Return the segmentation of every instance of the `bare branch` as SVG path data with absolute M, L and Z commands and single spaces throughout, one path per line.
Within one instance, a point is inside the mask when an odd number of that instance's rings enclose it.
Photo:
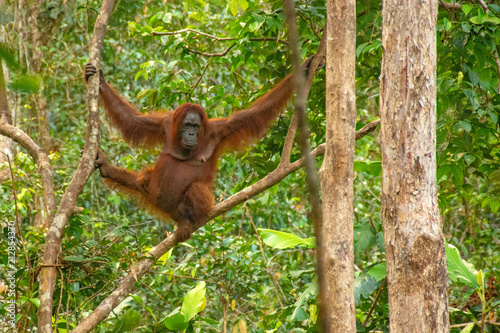
M 183 29 L 178 31 L 170 32 L 161 32 L 153 31 L 151 34 L 155 36 L 172 35 L 181 34 L 187 32 L 192 32 L 198 35 L 200 35 L 213 39 L 217 41 L 229 41 L 238 40 L 238 38 L 230 37 L 219 37 L 191 29 Z M 249 38 L 250 41 L 273 41 L 278 42 L 283 44 L 287 44 L 287 42 L 274 37 L 259 37 L 257 38 Z
M 191 95 L 192 93 L 198 86 L 206 72 L 207 69 L 210 64 L 210 60 L 208 60 L 206 65 L 201 75 L 195 85 L 191 89 L 188 93 L 187 95 Z
M 477 0 L 479 3 L 483 8 L 486 14 L 487 13 L 489 12 L 488 8 L 486 4 L 483 0 Z
M 495 61 L 497 67 L 497 71 L 500 79 L 500 61 L 498 53 L 496 46 L 495 45 L 495 49 L 493 53 Z M 500 93 L 500 81 L 499 79 L 498 88 L 498 93 Z
M 224 51 L 220 53 L 213 54 L 205 53 L 189 49 L 187 50 L 191 53 L 201 55 L 208 57 L 217 57 L 224 56 L 237 44 L 235 43 L 234 43 L 230 46 Z
M 18 128 L 7 123 L 0 123 L 0 134 L 10 138 L 21 145 L 27 150 L 29 155 L 33 158 L 39 169 L 39 173 L 41 178 L 41 184 L 43 192 L 43 196 L 47 209 L 48 224 L 49 226 L 52 219 L 52 216 L 56 209 L 56 205 L 52 173 L 52 169 L 49 157 L 44 153 L 43 149 L 36 144 L 25 132 Z
M 95 159 L 99 137 L 99 126 L 100 128 L 98 101 L 99 89 L 99 75 L 90 78 L 88 86 L 89 97 L 86 139 L 81 161 L 69 185 L 62 198 L 57 212 L 47 234 L 43 259 L 39 277 L 39 290 L 40 306 L 38 310 L 38 328 L 40 333 L 52 333 L 52 310 L 53 294 L 57 278 L 57 272 L 58 258 L 61 251 L 61 242 L 64 228 L 69 218 L 73 213 L 77 198 L 94 169 Z M 91 61 L 96 67 L 100 68 L 102 46 L 110 14 L 114 4 L 114 0 L 104 0 L 98 17 L 95 24 L 94 33 L 90 51 Z
M 460 10 L 462 9 L 462 5 L 457 3 L 451 3 L 445 2 L 442 0 L 439 1 L 439 2 L 441 6 L 442 6 L 449 10 Z
M 365 136 L 374 130 L 379 124 L 380 126 L 380 120 L 376 120 L 367 124 L 362 128 L 359 130 L 355 132 L 355 140 L 358 140 Z
M 170 32 L 160 32 L 154 31 L 150 34 L 157 36 L 168 35 L 172 35 L 181 34 L 187 32 L 192 32 L 198 35 L 206 36 L 206 37 L 217 40 L 217 41 L 236 40 L 236 38 L 226 37 L 219 37 L 215 36 L 202 32 L 191 29 L 187 28 L 189 29 L 184 29 L 176 31 Z
M 317 52 L 314 56 L 309 67 L 308 74 L 304 87 L 304 93 L 307 97 L 313 82 L 316 71 L 320 69 L 324 61 L 326 48 L 326 34 L 324 33 L 320 40 L 320 43 L 318 47 Z M 283 149 L 280 164 L 284 161 L 289 164 L 291 152 L 295 138 L 296 133 L 298 125 L 298 119 L 296 113 L 294 113 L 288 130 Z

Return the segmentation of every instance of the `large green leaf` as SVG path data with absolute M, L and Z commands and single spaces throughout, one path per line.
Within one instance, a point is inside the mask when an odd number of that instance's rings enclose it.
M 201 311 L 203 310 L 206 304 L 206 300 L 205 296 L 206 292 L 206 283 L 203 281 L 199 281 L 196 287 L 189 291 L 184 298 L 184 300 L 181 308 L 181 312 L 185 317 L 189 321 L 190 320 Z
M 375 278 L 377 282 L 383 279 L 387 276 L 387 272 L 386 263 L 384 262 L 382 263 L 377 264 L 371 268 L 370 269 L 367 273 L 369 275 Z
M 478 273 L 475 269 L 473 265 L 462 259 L 458 250 L 456 247 L 450 244 L 446 244 L 446 251 L 448 270 L 449 275 L 450 279 L 454 282 L 459 282 L 473 288 L 478 288 L 477 277 Z
M 179 312 L 179 308 L 175 310 L 166 317 L 163 321 L 166 327 L 170 330 L 178 331 L 182 331 L 186 329 L 189 325 L 189 322 L 182 313 Z
M 313 237 L 308 238 L 304 239 L 294 234 L 285 232 L 267 229 L 258 229 L 261 236 L 264 242 L 269 246 L 279 249 L 293 248 L 298 245 L 303 246 L 310 248 L 316 248 L 315 238 Z

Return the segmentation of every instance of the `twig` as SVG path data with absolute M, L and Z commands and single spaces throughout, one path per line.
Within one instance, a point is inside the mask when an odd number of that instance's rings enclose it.
M 53 214 L 57 207 L 56 204 L 55 197 L 54 184 L 52 174 L 52 169 L 48 155 L 22 130 L 14 126 L 4 122 L 0 122 L 0 134 L 10 138 L 26 149 L 28 153 L 34 160 L 39 172 L 41 185 L 43 192 L 43 196 L 46 207 L 48 224 L 47 224 L 50 228 Z
M 440 0 L 440 4 L 444 7 L 449 10 L 458 10 L 462 9 L 462 5 L 457 3 L 449 3 L 445 2 L 442 0 Z
M 302 13 L 298 12 L 298 14 L 303 20 L 307 22 L 309 26 L 318 39 L 322 39 L 321 38 L 316 30 L 315 30 L 313 25 L 309 17 L 304 17 L 304 15 Z
M 497 67 L 497 71 L 500 79 L 500 62 L 498 53 L 496 45 L 495 44 L 495 49 L 493 53 L 495 61 Z M 499 95 L 500 93 L 500 80 L 499 78 L 498 89 L 497 87 Z
M 16 223 L 16 227 L 17 237 L 21 237 L 21 232 L 20 225 L 18 208 L 17 201 L 17 196 L 16 183 L 14 177 L 10 156 L 7 154 L 2 152 L 6 157 L 9 165 L 10 175 L 11 175 L 12 187 L 13 197 L 15 208 Z
M 191 53 L 201 55 L 208 57 L 217 57 L 224 56 L 237 44 L 235 43 L 234 43 L 230 46 L 224 51 L 220 53 L 211 54 L 207 53 L 205 53 L 189 49 L 187 50 Z
M 206 65 L 201 75 L 194 86 L 193 87 L 187 95 L 191 95 L 192 93 L 197 87 L 205 74 L 208 67 L 210 63 L 210 60 L 209 60 Z
M 151 274 L 158 274 L 175 277 L 178 278 L 191 279 L 199 281 L 203 281 L 216 285 L 220 287 L 222 285 L 218 283 L 208 279 L 206 279 L 194 277 L 180 275 L 169 273 L 152 271 L 148 273 Z
M 26 243 L 23 236 L 21 232 L 21 222 L 19 218 L 19 215 L 17 201 L 16 184 L 14 176 L 10 157 L 9 155 L 2 152 L 5 156 L 6 155 L 9 166 L 11 177 L 12 184 L 13 188 L 13 193 L 15 209 L 16 219 L 16 230 L 25 255 L 26 264 L 31 275 L 33 271 L 32 268 L 31 263 L 29 259 L 28 251 L 26 250 L 25 243 Z
M 488 13 L 489 12 L 488 8 L 486 4 L 483 0 L 477 0 L 481 6 L 482 6 L 485 11 L 485 13 Z
M 191 29 L 183 29 L 178 31 L 170 32 L 161 32 L 153 31 L 151 34 L 155 36 L 172 35 L 180 34 L 183 33 L 188 32 L 192 32 L 196 34 L 208 37 L 217 41 L 229 41 L 238 40 L 238 38 L 232 37 L 219 37 Z M 257 37 L 255 38 L 249 38 L 249 41 L 272 41 L 279 42 L 283 44 L 287 44 L 287 42 L 274 37 Z
M 202 32 L 191 29 L 187 28 L 189 29 L 184 29 L 176 31 L 170 32 L 158 32 L 154 31 L 153 30 L 152 35 L 160 36 L 165 35 L 174 35 L 183 33 L 188 32 L 192 32 L 198 35 L 200 35 L 205 36 L 218 41 L 234 40 L 237 38 L 225 37 L 218 37 Z
M 161 299 L 164 301 L 166 300 L 153 289 L 149 286 L 143 282 L 142 281 L 138 281 L 139 283 L 149 289 L 154 293 Z
M 362 324 L 363 327 L 367 327 L 366 326 L 374 310 L 377 303 L 386 284 L 387 280 L 386 278 L 385 278 L 383 283 L 378 291 L 376 296 L 373 302 L 365 319 L 363 323 Z
M 369 133 L 373 131 L 379 124 L 380 126 L 380 120 L 376 120 L 367 124 L 355 133 L 355 140 L 358 140 L 365 136 Z

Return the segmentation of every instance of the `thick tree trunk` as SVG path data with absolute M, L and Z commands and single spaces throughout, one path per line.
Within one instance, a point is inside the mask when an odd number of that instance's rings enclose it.
M 381 137 L 383 164 L 382 215 L 384 226 L 388 281 L 391 332 L 423 332 L 436 333 L 449 331 L 446 260 L 437 200 L 435 147 L 436 148 L 436 27 L 437 1 L 385 0 L 383 4 L 383 55 L 380 91 Z
M 353 235 L 353 170 L 355 139 L 356 107 L 355 96 L 355 54 L 356 32 L 355 0 L 327 0 L 327 35 L 326 86 L 326 148 L 324 161 L 320 171 L 323 206 L 323 225 L 318 243 L 322 248 L 321 266 L 324 276 L 321 301 L 322 318 L 327 322 L 324 332 L 355 332 L 354 272 Z

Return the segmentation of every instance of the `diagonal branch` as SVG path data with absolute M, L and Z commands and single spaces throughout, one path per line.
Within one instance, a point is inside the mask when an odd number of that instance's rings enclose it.
M 309 67 L 308 73 L 304 87 L 305 92 L 304 93 L 307 97 L 311 88 L 316 71 L 322 67 L 325 60 L 326 42 L 326 34 L 324 33 L 320 39 L 320 43 L 318 47 L 317 52 L 314 56 Z M 292 148 L 295 141 L 295 137 L 298 125 L 298 120 L 297 115 L 298 114 L 294 113 L 288 130 L 283 149 L 280 163 L 284 161 L 289 163 Z
M 89 96 L 86 139 L 81 161 L 67 189 L 64 194 L 54 219 L 47 233 L 45 245 L 45 249 L 39 276 L 39 290 L 40 306 L 38 310 L 38 328 L 40 333 L 52 333 L 52 307 L 54 290 L 57 279 L 57 272 L 58 258 L 61 251 L 61 244 L 64 228 L 72 213 L 78 196 L 95 168 L 95 157 L 97 153 L 100 126 L 98 102 L 99 86 L 99 75 L 90 78 L 89 85 Z M 98 17 L 95 23 L 94 36 L 91 45 L 90 55 L 91 61 L 96 67 L 100 67 L 102 46 L 110 14 L 114 4 L 114 0 L 104 0 Z

